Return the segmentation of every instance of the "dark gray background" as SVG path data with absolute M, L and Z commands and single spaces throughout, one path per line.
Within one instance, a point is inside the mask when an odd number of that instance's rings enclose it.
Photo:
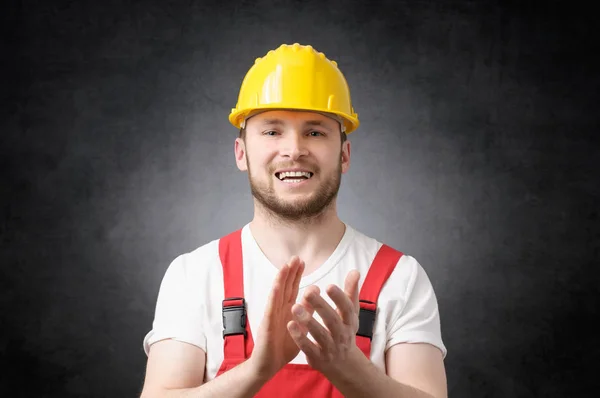
M 14 397 L 132 397 L 140 392 L 146 363 L 141 340 L 150 327 L 160 282 L 171 259 L 245 224 L 253 214 L 246 176 L 235 168 L 233 151 L 235 131 L 226 121 L 244 74 L 256 58 L 284 43 L 310 44 L 338 63 L 349 81 L 362 127 L 350 136 L 353 146 L 352 169 L 344 178 L 338 207 L 345 222 L 416 257 L 426 269 L 438 294 L 444 339 L 449 351 L 446 363 L 451 397 L 585 397 L 599 384 L 595 369 L 599 355 L 597 320 L 599 232 L 598 222 L 599 94 L 597 20 L 592 11 L 546 2 L 539 6 L 478 1 L 372 1 L 276 2 L 234 2 L 12 1 L 2 12 L 2 110 L 0 168 L 2 174 L 0 395 Z

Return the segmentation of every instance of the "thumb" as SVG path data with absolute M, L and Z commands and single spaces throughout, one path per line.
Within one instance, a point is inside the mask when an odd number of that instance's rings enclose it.
M 315 285 L 310 285 L 312 286 L 307 287 L 300 301 L 300 303 L 311 317 L 313 315 L 315 311 L 311 304 L 310 304 L 306 298 L 306 297 L 309 293 L 313 293 L 316 295 L 320 295 L 320 291 L 319 287 Z
M 352 302 L 357 312 L 358 312 L 360 307 L 359 304 L 359 290 L 358 286 L 360 278 L 360 272 L 356 270 L 351 270 L 348 274 L 345 281 L 345 288 L 344 290 L 346 294 Z

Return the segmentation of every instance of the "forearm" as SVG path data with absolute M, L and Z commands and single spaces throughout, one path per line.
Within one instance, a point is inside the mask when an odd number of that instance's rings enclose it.
M 258 374 L 250 359 L 249 359 L 206 383 L 194 388 L 162 390 L 154 393 L 141 394 L 141 398 L 212 398 L 219 397 L 242 398 L 250 398 L 256 395 L 263 385 L 268 381 L 270 377 L 262 376 Z
M 379 369 L 359 351 L 344 368 L 334 373 L 327 375 L 330 381 L 342 394 L 345 398 L 355 398 L 367 396 L 371 398 L 387 398 L 391 397 L 404 398 L 437 398 L 427 393 L 408 385 L 400 383 L 387 375 Z

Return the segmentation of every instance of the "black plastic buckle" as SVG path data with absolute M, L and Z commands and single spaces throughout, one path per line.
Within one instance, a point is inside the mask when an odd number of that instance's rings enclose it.
M 359 336 L 366 337 L 372 340 L 374 328 L 375 319 L 376 315 L 376 311 L 368 309 L 361 307 L 359 314 L 359 328 L 356 334 Z M 375 303 L 368 301 L 364 300 L 360 300 L 360 302 L 375 304 Z
M 247 316 L 246 311 L 246 303 L 244 298 L 240 297 L 234 297 L 230 298 L 223 299 L 222 316 L 223 314 L 223 338 L 232 335 L 239 335 L 243 334 L 247 338 L 246 323 Z M 225 306 L 225 301 L 242 300 L 242 306 Z

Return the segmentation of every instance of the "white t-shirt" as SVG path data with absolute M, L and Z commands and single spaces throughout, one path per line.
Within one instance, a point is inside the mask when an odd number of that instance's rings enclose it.
M 218 250 L 219 240 L 214 240 L 190 252 L 178 256 L 169 266 L 160 285 L 152 328 L 143 339 L 143 348 L 148 356 L 150 345 L 157 341 L 170 338 L 196 345 L 207 353 L 205 382 L 215 377 L 223 359 L 222 314 L 222 301 L 224 297 L 223 273 Z M 429 343 L 439 348 L 445 357 L 447 352 L 442 339 L 437 300 L 428 276 L 419 263 L 411 256 L 404 254 L 380 292 L 371 351 L 371 361 L 385 372 L 385 351 L 397 343 Z M 320 288 L 324 299 L 335 309 L 335 304 L 325 292 L 326 285 L 335 284 L 343 288 L 345 279 L 349 271 L 356 268 L 360 273 L 359 290 L 364 280 L 369 267 L 382 244 L 346 225 L 346 231 L 336 249 L 325 263 L 316 270 L 301 279 L 298 301 L 302 296 L 306 287 L 314 284 Z M 248 317 L 254 340 L 260 335 L 259 327 L 269 293 L 278 270 L 266 257 L 254 239 L 247 223 L 241 232 L 244 270 L 244 295 L 247 302 Z M 305 355 L 301 351 L 291 363 L 307 364 Z M 322 321 L 315 312 L 315 319 Z

